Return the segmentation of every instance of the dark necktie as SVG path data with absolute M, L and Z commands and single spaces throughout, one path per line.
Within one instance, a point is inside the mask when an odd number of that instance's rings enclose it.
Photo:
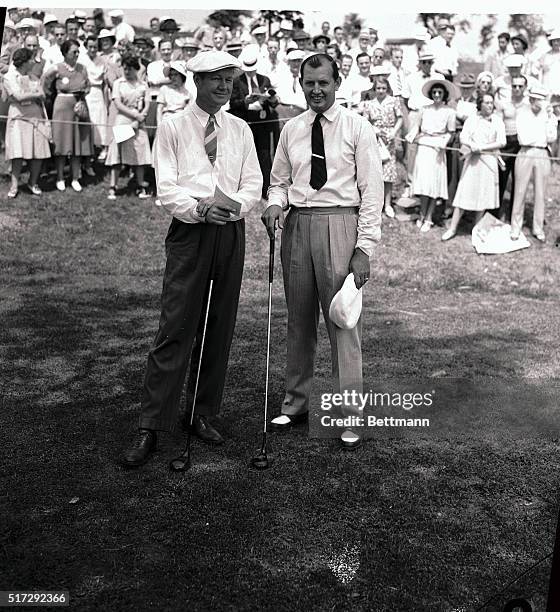
M 320 120 L 323 115 L 319 113 L 315 117 L 312 128 L 312 146 L 311 169 L 310 185 L 313 189 L 318 190 L 326 183 L 327 175 L 326 163 L 322 128 Z
M 206 152 L 211 163 L 214 165 L 217 155 L 217 134 L 215 126 L 215 119 L 214 115 L 210 115 L 208 121 L 205 131 L 205 138 L 204 143 Z

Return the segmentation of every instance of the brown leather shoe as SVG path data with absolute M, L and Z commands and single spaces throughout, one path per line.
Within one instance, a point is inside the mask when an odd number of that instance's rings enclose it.
M 207 417 L 203 415 L 194 414 L 193 424 L 191 432 L 204 442 L 208 444 L 215 445 L 223 444 L 224 439 L 221 435 L 209 422 Z
M 137 467 L 146 463 L 152 453 L 156 450 L 157 442 L 157 436 L 155 431 L 146 429 L 139 429 L 131 444 L 124 452 L 121 461 L 125 467 Z

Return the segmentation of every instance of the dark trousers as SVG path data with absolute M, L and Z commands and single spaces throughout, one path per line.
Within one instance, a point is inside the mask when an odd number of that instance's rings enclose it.
M 166 241 L 167 260 L 163 283 L 160 324 L 152 348 L 149 352 L 141 403 L 140 428 L 169 431 L 175 426 L 178 416 L 180 397 L 190 358 L 191 364 L 187 390 L 188 401 L 192 402 L 196 380 L 216 236 L 219 240 L 215 265 L 215 272 L 196 403 L 196 414 L 217 415 L 221 404 L 230 349 L 236 318 L 243 268 L 245 245 L 245 221 L 230 222 L 223 226 L 183 223 L 174 218 L 169 229 Z
M 516 157 L 510 156 L 504 156 L 505 170 L 499 170 L 499 196 L 500 208 L 492 212 L 499 218 L 503 217 L 509 223 L 511 219 L 512 208 L 513 204 L 513 196 L 515 189 L 515 165 Z M 516 154 L 520 151 L 520 146 L 516 135 L 506 136 L 506 146 L 500 151 L 504 153 Z M 511 195 L 507 204 L 504 200 L 504 196 L 510 174 L 512 180 L 510 193 Z
M 279 133 L 277 124 L 261 125 L 256 124 L 250 126 L 253 133 L 258 160 L 263 178 L 262 197 L 266 199 L 270 182 L 270 175 L 272 167 L 272 161 L 276 145 L 278 141 Z

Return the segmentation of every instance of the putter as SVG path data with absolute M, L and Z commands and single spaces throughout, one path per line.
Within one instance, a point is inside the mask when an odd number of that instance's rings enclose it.
M 182 454 L 172 460 L 169 465 L 171 472 L 185 472 L 191 467 L 191 434 L 195 411 L 198 388 L 205 343 L 205 339 L 213 288 L 216 272 L 216 263 L 220 240 L 220 226 L 216 226 L 216 232 L 214 240 L 213 254 L 212 258 L 210 274 L 210 281 L 209 285 L 201 343 L 200 352 L 191 411 L 186 443 L 185 448 Z
M 267 420 L 268 398 L 269 373 L 270 351 L 271 323 L 272 295 L 272 290 L 274 271 L 275 236 L 270 241 L 269 266 L 269 282 L 268 305 L 267 347 L 266 362 L 265 390 L 264 409 L 264 422 L 261 448 L 255 456 L 251 460 L 251 467 L 258 470 L 269 469 L 271 461 L 268 456 L 267 451 Z

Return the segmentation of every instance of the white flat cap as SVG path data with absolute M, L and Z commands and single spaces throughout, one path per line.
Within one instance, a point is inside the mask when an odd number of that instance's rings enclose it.
M 185 62 L 178 60 L 174 60 L 167 66 L 163 67 L 163 72 L 165 77 L 169 78 L 169 73 L 171 69 L 172 69 L 186 77 L 188 76 L 187 68 Z
M 292 50 L 287 53 L 286 58 L 287 61 L 298 60 L 302 60 L 304 59 L 306 54 L 303 50 L 295 49 Z
M 57 17 L 53 14 L 46 14 L 43 19 L 43 24 L 46 25 L 50 23 L 57 22 L 59 22 L 58 21 Z
M 280 29 L 289 30 L 293 30 L 293 26 L 292 21 L 291 21 L 287 19 L 282 19 L 280 23 Z
M 386 65 L 381 65 L 379 66 L 375 66 L 371 67 L 370 72 L 370 76 L 388 76 L 391 72 L 391 68 Z
M 227 52 L 215 50 L 210 50 L 199 53 L 194 57 L 188 60 L 186 67 L 190 71 L 195 73 L 206 72 L 212 72 L 227 68 L 241 68 L 241 62 L 235 57 Z
M 268 30 L 266 26 L 258 26 L 251 30 L 251 34 L 254 35 L 263 34 L 267 34 L 268 32 Z
M 24 18 L 16 24 L 15 23 L 15 28 L 17 29 L 28 28 L 32 28 L 36 29 L 36 25 L 35 21 L 31 18 Z
M 124 15 L 124 11 L 120 9 L 114 9 L 110 11 L 109 10 L 108 15 L 110 17 L 123 17 Z
M 504 66 L 508 67 L 519 68 L 523 67 L 525 63 L 525 60 L 523 56 L 519 54 L 512 54 L 508 56 L 503 60 Z
M 548 90 L 540 85 L 533 85 L 528 92 L 528 97 L 543 100 L 547 98 L 548 94 Z
M 351 272 L 346 278 L 341 289 L 336 293 L 331 302 L 329 309 L 329 317 L 334 324 L 343 329 L 353 329 L 356 325 L 361 314 L 362 306 L 362 289 L 357 290 L 354 280 L 354 276 Z

